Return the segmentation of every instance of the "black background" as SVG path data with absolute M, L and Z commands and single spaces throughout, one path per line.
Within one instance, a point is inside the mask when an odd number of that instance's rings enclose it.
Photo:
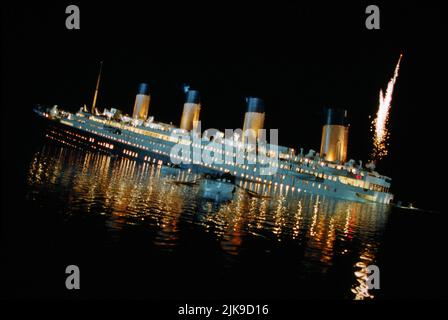
M 381 30 L 366 30 L 365 25 L 367 3 L 260 4 L 254 5 L 229 4 L 221 2 L 211 4 L 173 3 L 108 2 L 94 5 L 88 2 L 77 2 L 81 11 L 81 30 L 65 29 L 65 8 L 69 3 L 63 1 L 52 5 L 42 3 L 8 5 L 2 8 L 2 84 L 1 99 L 2 211 L 10 214 L 2 215 L 2 237 L 9 241 L 14 229 L 8 228 L 22 198 L 21 187 L 33 148 L 35 132 L 30 112 L 35 104 L 56 104 L 72 110 L 91 102 L 100 60 L 104 60 L 104 70 L 98 103 L 99 107 L 118 107 L 130 113 L 138 83 L 144 81 L 150 84 L 152 99 L 150 112 L 157 120 L 178 123 L 183 99 L 181 85 L 187 83 L 201 91 L 203 108 L 201 115 L 203 126 L 222 129 L 242 127 L 245 95 L 256 95 L 265 99 L 267 106 L 266 127 L 279 129 L 279 143 L 290 146 L 319 149 L 321 129 L 321 111 L 323 107 L 343 107 L 349 110 L 350 124 L 349 158 L 366 160 L 371 150 L 370 116 L 376 112 L 379 90 L 387 86 L 400 53 L 404 55 L 392 102 L 390 154 L 379 166 L 379 171 L 393 177 L 393 191 L 399 199 L 410 201 L 423 208 L 443 210 L 443 178 L 446 142 L 444 114 L 446 83 L 443 71 L 446 58 L 444 24 L 441 9 L 433 5 L 408 3 L 381 5 Z

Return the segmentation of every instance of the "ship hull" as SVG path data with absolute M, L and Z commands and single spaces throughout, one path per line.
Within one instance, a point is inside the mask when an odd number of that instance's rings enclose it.
M 75 127 L 70 121 L 56 120 L 36 114 L 44 123 L 45 136 L 48 140 L 57 144 L 83 150 L 89 150 L 127 158 L 137 161 L 159 165 L 163 165 L 172 166 L 173 164 L 169 154 L 161 152 L 155 149 L 147 148 L 144 150 L 140 147 L 132 145 L 127 141 L 120 138 L 120 133 L 115 129 L 111 128 L 106 135 L 92 132 L 88 130 Z M 235 182 L 239 187 L 262 194 L 274 194 L 279 193 L 289 195 L 299 195 L 303 193 L 308 193 L 364 203 L 372 203 L 389 204 L 392 199 L 392 195 L 388 193 L 374 192 L 368 191 L 331 181 L 310 180 L 305 177 L 303 179 L 296 175 L 291 186 L 271 178 L 265 182 L 251 179 L 235 170 Z M 214 174 L 222 172 L 206 166 L 192 163 L 182 163 L 175 166 L 191 172 L 200 174 L 207 173 Z

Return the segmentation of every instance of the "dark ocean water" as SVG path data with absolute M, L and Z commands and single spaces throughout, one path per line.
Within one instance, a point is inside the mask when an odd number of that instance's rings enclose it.
M 444 250 L 445 215 L 436 213 L 400 210 L 382 205 L 356 203 L 313 195 L 274 194 L 270 197 L 255 197 L 239 187 L 230 200 L 210 200 L 206 198 L 196 177 L 188 172 L 44 143 L 33 155 L 25 173 L 26 185 L 20 211 L 7 221 L 11 223 L 6 253 L 12 297 L 148 298 L 157 299 L 182 298 L 272 298 L 277 299 L 326 298 L 346 299 L 429 298 L 448 297 L 443 288 L 446 281 L 440 271 L 440 260 Z M 65 290 L 65 265 L 76 264 L 81 270 L 81 290 L 75 293 Z M 366 267 L 373 264 L 380 268 L 380 290 L 368 290 L 365 282 L 367 275 Z M 185 184 L 177 181 L 196 182 Z

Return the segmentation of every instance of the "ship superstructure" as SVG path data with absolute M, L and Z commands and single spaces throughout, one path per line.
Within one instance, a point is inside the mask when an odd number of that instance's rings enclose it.
M 154 121 L 154 117 L 148 117 L 150 96 L 147 84 L 140 84 L 131 117 L 116 109 L 88 112 L 86 106 L 75 113 L 61 110 L 56 106 L 49 108 L 38 107 L 34 109 L 35 113 L 48 122 L 46 137 L 68 146 L 86 148 L 117 155 L 153 164 L 173 166 L 195 172 L 232 175 L 239 186 L 258 192 L 270 192 L 278 190 L 292 194 L 309 193 L 356 201 L 390 204 L 394 196 L 389 191 L 391 179 L 376 172 L 372 165 L 365 166 L 352 160 L 347 161 L 347 147 L 348 133 L 347 114 L 345 110 L 327 109 L 324 123 L 320 153 L 311 150 L 306 154 L 284 146 L 266 144 L 262 145 L 244 144 L 238 136 L 227 137 L 221 132 L 214 133 L 213 138 L 198 131 L 199 118 L 201 106 L 199 92 L 195 90 L 187 90 L 185 102 L 179 127 L 169 124 Z M 247 106 L 243 128 L 243 134 L 256 136 L 264 126 L 265 110 L 263 100 L 255 97 L 246 98 Z M 211 154 L 223 161 L 203 161 L 204 153 Z M 188 150 L 187 153 L 172 152 L 177 149 Z M 255 157 L 261 153 L 264 157 Z M 266 175 L 266 168 L 271 172 Z

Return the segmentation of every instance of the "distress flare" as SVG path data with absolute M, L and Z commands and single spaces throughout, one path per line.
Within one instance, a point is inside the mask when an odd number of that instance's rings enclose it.
M 381 88 L 379 95 L 379 105 L 377 113 L 375 118 L 372 123 L 372 130 L 374 131 L 373 144 L 373 152 L 372 156 L 373 160 L 378 160 L 382 158 L 388 154 L 387 146 L 387 142 L 389 135 L 388 129 L 387 127 L 391 105 L 394 86 L 398 77 L 400 64 L 402 57 L 401 53 L 399 59 L 395 68 L 394 74 L 392 78 L 389 82 L 386 89 L 384 94 Z

